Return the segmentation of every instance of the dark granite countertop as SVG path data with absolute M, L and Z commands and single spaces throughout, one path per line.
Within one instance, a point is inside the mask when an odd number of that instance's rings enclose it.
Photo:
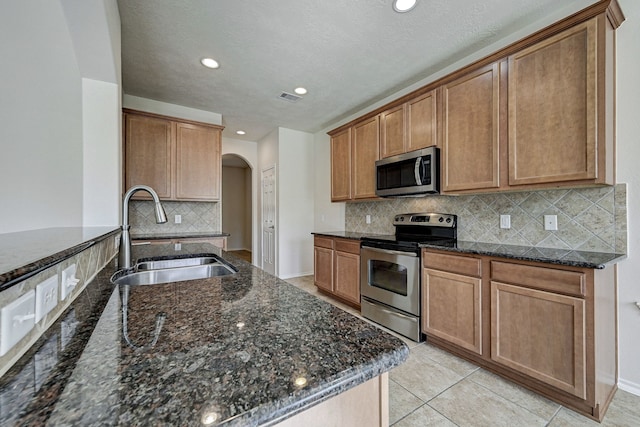
M 314 232 L 310 234 L 331 237 L 335 237 L 356 240 L 360 240 L 365 237 L 373 235 L 370 233 L 365 233 L 345 231 L 330 231 L 326 232 Z
M 16 283 L 34 275 L 41 271 L 62 261 L 82 251 L 110 235 L 114 235 L 120 231 L 120 227 L 60 227 L 10 233 L 0 234 L 0 292 Z
M 173 233 L 154 234 L 132 233 L 130 238 L 133 240 L 159 240 L 170 239 L 203 238 L 228 237 L 231 234 L 223 232 L 177 232 Z
M 552 264 L 585 268 L 602 269 L 607 265 L 619 262 L 626 258 L 626 254 L 593 252 L 548 248 L 485 243 L 476 242 L 458 241 L 456 247 L 445 247 L 434 245 L 422 244 L 421 247 L 461 253 L 492 256 L 509 258 L 519 260 L 548 263 Z
M 429 244 L 421 244 L 420 247 L 460 253 L 493 256 L 515 259 L 525 261 L 544 262 L 549 264 L 564 265 L 572 267 L 591 268 L 603 269 L 608 265 L 617 263 L 626 258 L 625 254 L 602 252 L 592 252 L 578 251 L 566 249 L 540 248 L 533 246 L 521 246 L 476 242 L 469 242 L 458 240 L 456 247 L 452 247 Z M 361 240 L 366 237 L 374 237 L 378 234 L 352 232 L 352 231 L 316 231 L 310 234 L 332 237 L 341 237 L 346 239 Z
M 108 281 L 115 267 L 113 262 L 100 272 L 60 318 L 0 381 L 0 425 L 201 425 L 202 416 L 216 414 L 224 426 L 251 426 L 278 421 L 379 375 L 402 363 L 408 357 L 408 348 L 401 340 L 364 321 L 209 244 L 182 244 L 181 253 L 216 253 L 235 265 L 239 271 L 231 276 L 160 285 L 130 287 L 125 298 L 125 287 L 115 287 Z M 175 254 L 173 245 L 145 245 L 132 247 L 135 258 Z M 161 312 L 165 315 L 155 346 L 151 346 Z M 123 305 L 126 298 L 127 316 L 123 318 Z

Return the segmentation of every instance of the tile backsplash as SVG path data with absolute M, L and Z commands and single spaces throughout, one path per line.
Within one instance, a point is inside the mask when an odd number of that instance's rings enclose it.
M 432 212 L 458 214 L 458 240 L 590 251 L 627 253 L 627 208 L 626 183 L 613 186 L 590 188 L 566 189 L 453 196 L 430 196 L 419 198 L 398 198 L 372 202 L 347 203 L 345 215 L 346 231 L 380 234 L 394 234 L 392 222 L 395 213 Z M 543 223 L 544 215 L 557 215 L 558 231 L 545 231 Z M 500 229 L 500 214 L 511 214 L 511 229 Z M 366 215 L 371 215 L 371 224 L 366 224 Z
M 129 207 L 129 219 L 132 234 L 155 234 L 189 232 L 221 232 L 221 204 L 216 202 L 171 202 L 163 201 L 162 204 L 167 215 L 168 223 L 160 224 L 155 223 L 154 203 L 151 201 L 131 201 Z M 177 225 L 174 221 L 176 215 L 181 215 L 181 223 Z

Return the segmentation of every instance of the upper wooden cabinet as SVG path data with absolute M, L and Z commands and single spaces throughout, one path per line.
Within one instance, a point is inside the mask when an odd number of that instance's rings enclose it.
M 124 176 L 125 190 L 131 186 L 143 184 L 152 187 L 162 200 L 209 201 L 216 201 L 220 199 L 221 169 L 221 133 L 222 127 L 178 120 L 153 114 L 125 110 L 124 121 Z M 141 199 L 151 199 L 146 193 L 139 192 L 133 197 Z
M 571 181 L 586 181 L 596 183 L 613 183 L 613 153 L 608 153 L 606 128 L 614 125 L 607 121 L 607 95 L 606 91 L 613 89 L 605 85 L 607 79 L 613 80 L 612 70 L 607 70 L 605 51 L 607 21 L 602 17 L 596 17 L 531 46 L 509 57 L 509 185 L 556 183 Z
M 335 136 L 359 121 L 378 115 L 380 122 L 380 156 L 384 158 L 434 145 L 441 147 L 441 191 L 445 194 L 457 194 L 579 186 L 615 184 L 615 31 L 625 19 L 616 0 L 604 0 L 589 7 L 394 101 L 329 133 Z M 332 200 L 352 200 L 352 195 Z
M 379 121 L 377 116 L 371 118 L 355 124 L 331 137 L 331 175 L 332 201 L 344 201 L 356 199 L 368 199 L 375 198 L 375 161 L 379 159 Z
M 500 128 L 500 64 L 495 63 L 469 73 L 443 86 L 443 123 L 442 166 L 443 181 L 442 190 L 446 192 L 464 190 L 498 188 L 499 184 Z
M 407 128 L 406 151 L 408 152 L 432 146 L 437 145 L 437 104 L 436 89 L 409 101 L 405 103 L 406 114 L 407 122 L 406 121 Z
M 436 97 L 436 91 L 434 90 L 380 114 L 380 147 L 381 157 L 384 158 L 416 150 L 430 146 L 437 145 L 437 125 L 436 114 L 437 110 Z

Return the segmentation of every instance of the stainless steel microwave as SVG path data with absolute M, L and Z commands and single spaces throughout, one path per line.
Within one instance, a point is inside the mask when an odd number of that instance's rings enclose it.
M 417 197 L 429 194 L 438 194 L 440 189 L 440 157 L 439 148 L 432 146 L 426 148 L 382 159 L 375 162 L 376 172 L 376 195 L 382 197 Z

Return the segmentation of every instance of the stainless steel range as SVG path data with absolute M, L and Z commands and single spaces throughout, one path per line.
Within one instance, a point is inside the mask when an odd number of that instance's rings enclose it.
M 457 215 L 430 213 L 410 213 L 396 215 L 393 223 L 397 232 L 393 235 L 382 235 L 363 238 L 361 253 L 361 308 L 363 316 L 415 341 L 422 341 L 420 326 L 421 279 L 420 244 L 425 243 L 443 246 L 455 246 L 457 238 Z

